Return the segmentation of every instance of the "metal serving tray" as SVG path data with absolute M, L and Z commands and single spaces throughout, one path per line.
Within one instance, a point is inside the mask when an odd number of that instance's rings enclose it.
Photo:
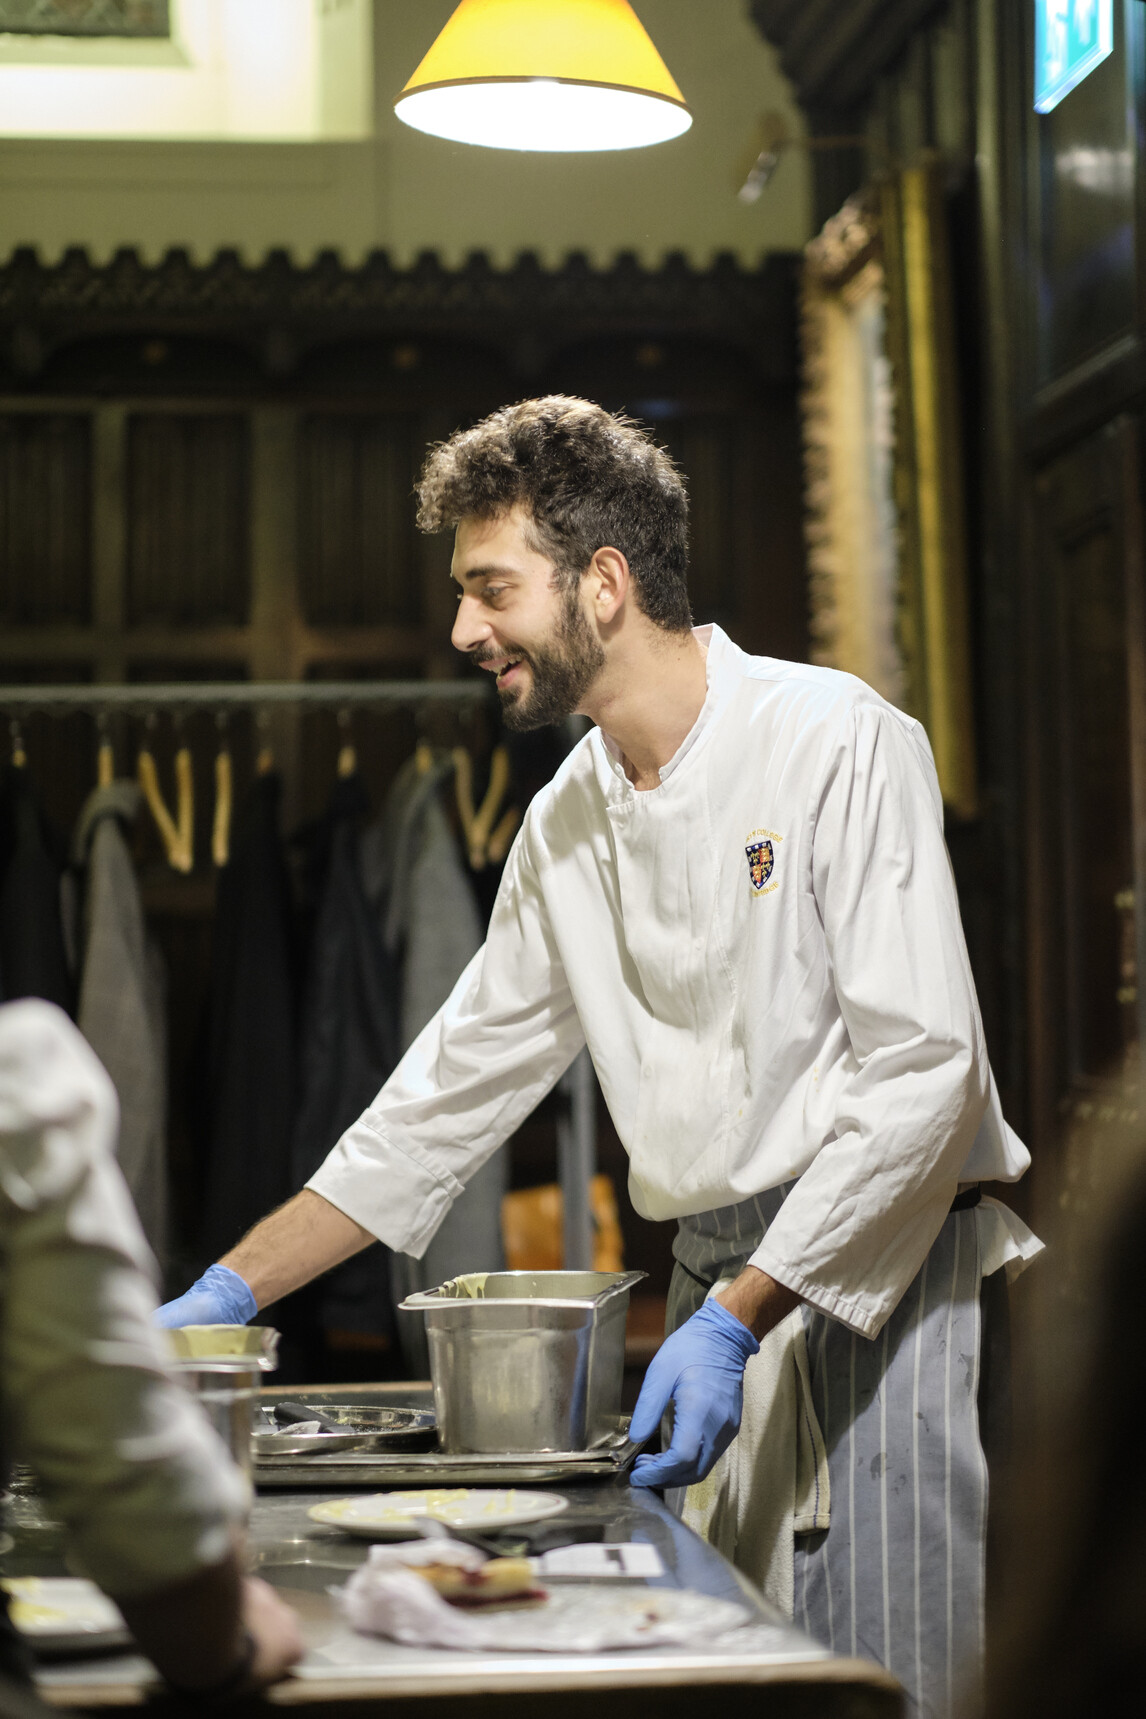
M 617 1477 L 629 1468 L 640 1447 L 627 1438 L 628 1417 L 618 1417 L 603 1441 L 588 1450 L 533 1453 L 462 1454 L 432 1451 L 387 1455 L 369 1451 L 349 1451 L 299 1459 L 288 1457 L 257 1461 L 253 1470 L 258 1489 L 310 1486 L 355 1487 L 420 1486 L 433 1483 L 512 1486 L 543 1482 L 570 1482 Z

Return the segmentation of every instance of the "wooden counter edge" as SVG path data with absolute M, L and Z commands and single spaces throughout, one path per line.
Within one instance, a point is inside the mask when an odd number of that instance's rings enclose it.
M 409 1698 L 418 1695 L 467 1697 L 474 1695 L 729 1685 L 793 1683 L 857 1683 L 898 1694 L 901 1687 L 892 1675 L 873 1662 L 857 1658 L 827 1658 L 763 1665 L 672 1666 L 654 1667 L 627 1665 L 592 1669 L 579 1673 L 545 1671 L 478 1673 L 463 1683 L 460 1678 L 441 1679 L 419 1675 L 333 1679 L 287 1679 L 264 1692 L 268 1702 L 289 1707 L 316 1700 Z
M 897 1694 L 901 1688 L 895 1678 L 881 1667 L 862 1658 L 830 1658 L 763 1665 L 678 1666 L 648 1667 L 630 1665 L 594 1669 L 580 1674 L 535 1671 L 476 1674 L 472 1679 L 432 1677 L 424 1674 L 378 1677 L 286 1679 L 263 1692 L 265 1702 L 288 1707 L 319 1702 L 453 1696 L 459 1697 L 509 1693 L 547 1693 L 563 1691 L 792 1683 L 859 1684 Z M 127 1683 L 38 1687 L 39 1696 L 49 1705 L 64 1708 L 142 1707 L 149 1700 L 149 1687 Z

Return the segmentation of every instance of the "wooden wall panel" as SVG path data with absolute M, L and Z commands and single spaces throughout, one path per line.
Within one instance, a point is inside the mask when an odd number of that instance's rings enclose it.
M 18 414 L 0 414 L 0 619 L 9 624 L 86 623 L 91 611 L 90 566 L 90 426 L 87 417 L 70 413 Z
M 1032 1109 L 1040 1120 L 1034 1221 L 1053 1232 L 1066 1220 L 1063 1293 L 1086 1294 L 1084 1214 L 1102 1209 L 1126 1164 L 1141 1160 L 1140 1023 L 1143 1017 L 1140 919 L 1146 896 L 1146 845 L 1134 830 L 1146 801 L 1143 715 L 1142 481 L 1138 422 L 1128 414 L 1078 443 L 1038 473 L 1031 486 L 1033 526 L 1032 558 L 1038 569 L 1039 602 L 1030 614 L 1027 871 L 1029 910 Z
M 304 616 L 312 624 L 336 625 L 417 623 L 421 613 L 412 493 L 415 474 L 416 421 L 408 415 L 324 414 L 307 416 L 301 428 L 299 500 L 300 583 Z
M 697 622 L 715 621 L 727 629 L 735 629 L 738 607 L 734 503 L 738 439 L 736 419 L 724 414 L 688 415 L 659 427 L 661 438 L 687 477 L 690 503 L 690 599 Z
M 1044 384 L 1062 376 L 1133 329 L 1136 314 L 1135 163 L 1132 65 L 1135 51 L 1135 4 L 1113 6 L 1114 44 L 1112 53 L 1048 115 L 1027 114 L 1031 223 L 1030 250 L 1035 269 L 1029 300 L 1035 323 L 1037 383 Z M 1028 20 L 1027 46 L 1033 52 L 1033 23 Z
M 158 621 L 177 624 L 244 623 L 250 610 L 250 574 L 249 425 L 239 414 L 132 413 L 127 429 L 128 557 L 127 602 L 129 620 L 134 624 Z
M 1103 431 L 1042 472 L 1038 485 L 1045 565 L 1054 618 L 1054 658 L 1047 664 L 1057 733 L 1047 737 L 1057 753 L 1058 805 L 1050 820 L 1044 864 L 1060 876 L 1062 1091 L 1119 1076 L 1128 1046 L 1137 1040 L 1132 974 L 1123 973 L 1124 920 L 1134 883 L 1133 866 L 1126 596 L 1121 561 L 1123 498 L 1110 480 L 1109 435 Z

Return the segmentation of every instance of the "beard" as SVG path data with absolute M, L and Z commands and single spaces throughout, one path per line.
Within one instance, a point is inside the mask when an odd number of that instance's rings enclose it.
M 509 652 L 529 665 L 531 678 L 528 690 L 498 689 L 505 726 L 513 732 L 525 732 L 561 722 L 574 712 L 605 662 L 605 652 L 590 625 L 579 602 L 578 591 L 568 593 L 559 622 L 548 640 L 529 652 L 514 646 Z

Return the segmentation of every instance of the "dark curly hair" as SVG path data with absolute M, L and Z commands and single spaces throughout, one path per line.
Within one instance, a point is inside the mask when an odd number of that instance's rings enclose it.
M 419 528 L 430 533 L 454 526 L 464 516 L 492 519 L 521 504 L 531 517 L 536 548 L 554 561 L 558 588 L 575 589 L 596 550 L 609 545 L 624 553 L 633 576 L 638 606 L 651 621 L 668 631 L 684 631 L 692 625 L 686 582 L 688 561 L 688 501 L 683 479 L 669 455 L 629 418 L 578 398 L 553 395 L 509 405 L 430 449 L 417 485 Z

